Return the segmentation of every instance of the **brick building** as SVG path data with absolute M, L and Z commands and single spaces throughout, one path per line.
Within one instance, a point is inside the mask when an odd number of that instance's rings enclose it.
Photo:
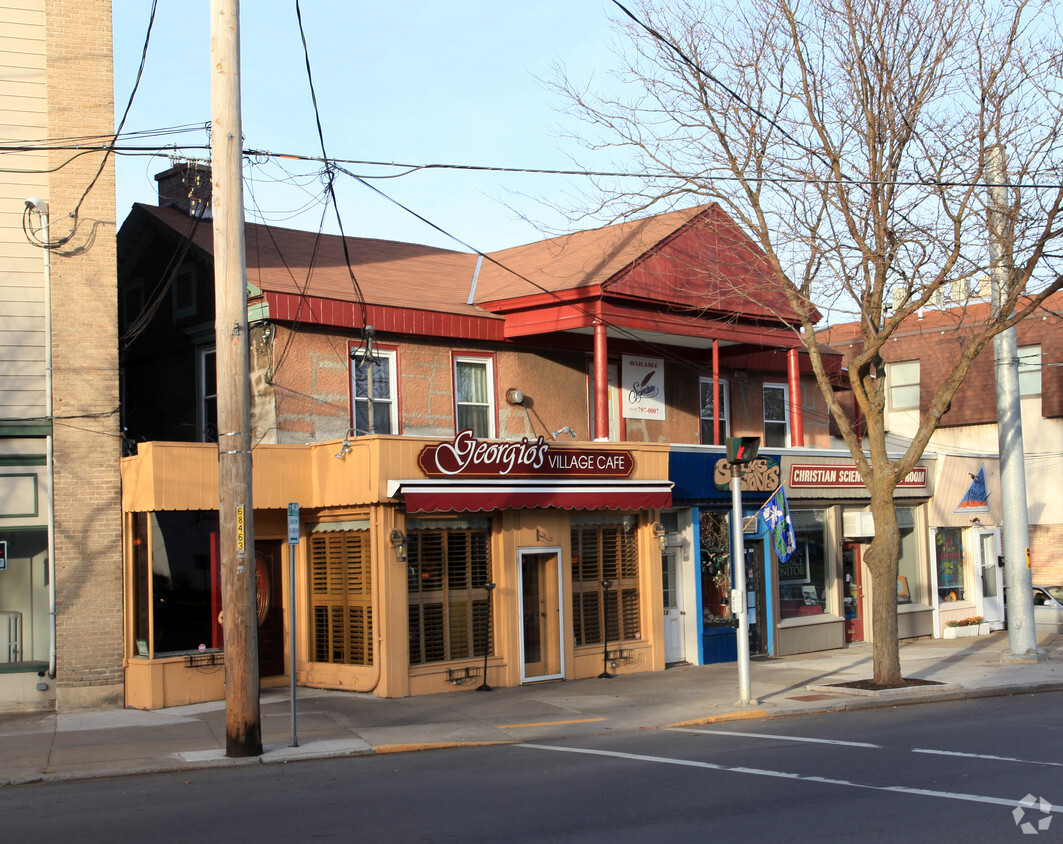
M 265 683 L 285 683 L 288 610 L 295 608 L 298 682 L 396 696 L 597 675 L 602 669 L 635 671 L 734 658 L 735 632 L 729 608 L 731 500 L 722 444 L 725 436 L 757 435 L 764 444 L 742 487 L 755 653 L 786 654 L 836 647 L 867 638 L 868 601 L 859 590 L 866 490 L 853 481 L 849 454 L 830 450 L 827 409 L 758 250 L 717 206 L 701 206 L 560 237 L 482 256 L 390 241 L 334 237 L 250 224 L 246 230 L 260 675 Z M 205 166 L 181 165 L 159 175 L 159 206 L 135 205 L 119 232 L 122 408 L 130 455 L 124 459 L 126 701 L 141 708 L 220 697 L 225 633 L 218 616 L 217 490 L 212 236 Z M 926 528 L 934 475 L 930 459 L 905 484 L 904 572 L 911 589 L 900 626 L 904 636 L 934 632 Z M 756 510 L 784 483 L 794 500 L 800 558 L 782 568 Z M 301 506 L 294 595 L 283 574 L 289 503 Z
M 978 357 L 930 442 L 930 449 L 943 456 L 942 467 L 957 463 L 953 485 L 957 500 L 938 506 L 939 521 L 933 525 L 936 543 L 962 550 L 966 574 L 965 592 L 976 599 L 998 587 L 984 581 L 986 572 L 997 574 L 995 560 L 1006 525 L 1000 523 L 998 482 L 999 478 L 993 347 L 989 344 Z M 1058 493 L 1058 476 L 1063 464 L 1063 367 L 1062 294 L 1056 294 L 1035 314 L 1016 327 L 1019 362 L 1019 387 L 1024 445 L 1031 562 L 1034 583 L 1057 584 L 1063 582 L 1063 502 Z M 883 350 L 887 390 L 886 427 L 898 450 L 905 448 L 930 400 L 952 368 L 956 356 L 971 331 L 978 328 L 989 314 L 988 286 L 940 302 L 911 316 Z M 823 333 L 833 347 L 848 357 L 860 343 L 857 324 L 833 326 Z M 989 496 L 976 509 L 970 498 L 972 482 Z M 968 600 L 962 610 L 976 610 L 977 600 Z M 940 587 L 943 597 L 955 591 L 950 585 Z
M 113 159 L 85 147 L 109 142 L 114 126 L 110 3 L 105 0 L 13 0 L 0 8 L 0 119 L 7 141 L 25 145 L 25 151 L 7 153 L 0 202 L 0 539 L 7 556 L 0 577 L 0 707 L 55 707 L 65 711 L 122 702 L 123 692 L 121 589 L 121 550 Z M 58 139 L 81 139 L 77 150 Z

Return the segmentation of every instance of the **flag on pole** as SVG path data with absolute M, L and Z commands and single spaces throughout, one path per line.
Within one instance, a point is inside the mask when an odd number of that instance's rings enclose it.
M 780 486 L 772 496 L 767 500 L 758 513 L 764 520 L 769 530 L 773 545 L 780 561 L 785 562 L 793 553 L 796 549 L 796 538 L 784 489 Z

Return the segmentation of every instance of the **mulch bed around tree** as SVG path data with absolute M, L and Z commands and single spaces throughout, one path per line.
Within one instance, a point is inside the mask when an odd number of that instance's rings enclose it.
M 903 678 L 899 684 L 878 684 L 871 680 L 861 680 L 829 684 L 831 686 L 841 688 L 849 688 L 870 691 L 880 691 L 897 688 L 903 688 L 919 686 L 943 685 L 942 681 L 937 681 L 914 678 Z

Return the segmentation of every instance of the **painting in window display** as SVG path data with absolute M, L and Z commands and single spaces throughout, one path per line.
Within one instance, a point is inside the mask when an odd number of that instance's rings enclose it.
M 826 609 L 826 565 L 825 510 L 790 510 L 796 542 L 796 549 L 785 563 L 779 563 L 778 571 L 780 594 L 780 619 L 823 614 Z

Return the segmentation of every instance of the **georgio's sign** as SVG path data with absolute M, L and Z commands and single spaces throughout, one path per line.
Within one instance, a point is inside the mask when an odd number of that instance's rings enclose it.
M 621 372 L 622 415 L 625 419 L 665 419 L 664 382 L 664 359 L 639 357 L 622 355 Z
M 471 430 L 462 430 L 452 441 L 425 446 L 418 455 L 418 466 L 427 477 L 476 477 L 489 478 L 512 477 L 628 477 L 635 466 L 631 452 L 618 450 L 553 449 L 541 436 L 534 440 L 490 441 L 476 439 Z

